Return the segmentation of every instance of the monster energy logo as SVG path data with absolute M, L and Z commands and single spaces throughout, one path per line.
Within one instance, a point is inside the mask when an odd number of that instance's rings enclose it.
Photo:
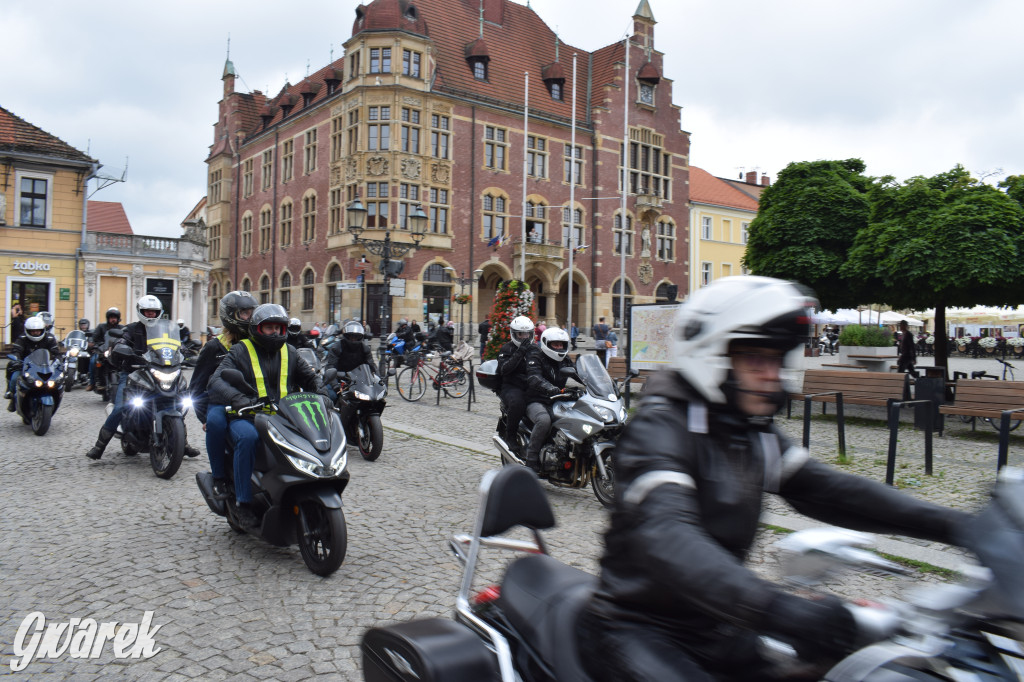
M 326 416 L 320 401 L 310 400 L 303 400 L 292 403 L 293 407 L 303 419 L 307 426 L 318 429 L 322 428 L 326 426 Z M 322 424 L 318 424 L 318 414 L 321 423 Z

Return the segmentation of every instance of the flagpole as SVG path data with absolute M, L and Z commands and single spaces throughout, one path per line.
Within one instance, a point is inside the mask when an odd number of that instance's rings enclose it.
M 570 187 L 569 214 L 569 264 L 568 297 L 566 328 L 571 330 L 573 306 L 573 284 L 575 241 L 574 219 L 575 207 L 576 163 L 575 164 L 576 152 L 575 148 L 576 130 L 576 79 L 577 57 L 574 52 L 572 69 L 573 79 L 572 89 L 571 128 L 571 138 L 569 162 Z
M 623 81 L 624 103 L 623 126 L 622 185 L 621 189 L 620 232 L 619 236 L 620 242 L 620 330 L 625 328 L 625 312 L 624 308 L 625 294 L 627 215 L 627 190 L 628 174 L 627 170 L 630 157 L 629 120 L 629 91 L 630 69 L 630 37 L 627 32 L 625 43 L 625 69 Z
M 523 159 L 522 186 L 523 184 L 522 198 L 521 223 L 522 227 L 521 246 L 520 280 L 525 282 L 526 242 L 527 229 L 526 228 L 527 218 L 526 214 L 527 192 L 527 179 L 528 133 L 529 103 L 529 73 L 524 71 L 524 120 Z

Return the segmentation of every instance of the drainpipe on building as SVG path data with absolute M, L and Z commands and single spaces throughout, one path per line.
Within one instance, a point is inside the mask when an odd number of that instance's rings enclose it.
M 82 192 L 83 200 L 82 211 L 81 234 L 80 245 L 75 254 L 75 269 L 74 276 L 75 280 L 74 305 L 74 319 L 73 330 L 78 328 L 77 322 L 80 318 L 79 313 L 79 263 L 87 244 L 87 208 L 88 196 L 87 185 L 88 181 L 94 177 L 100 166 L 97 162 L 93 162 L 90 166 L 88 173 L 82 181 Z

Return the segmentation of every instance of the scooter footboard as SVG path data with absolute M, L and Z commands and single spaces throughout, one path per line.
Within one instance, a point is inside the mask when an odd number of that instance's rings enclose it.
M 481 639 L 465 626 L 450 620 L 434 618 L 372 628 L 364 634 L 361 645 L 364 680 L 368 682 L 432 682 L 462 680 L 486 682 L 500 680 L 496 657 L 485 645 Z

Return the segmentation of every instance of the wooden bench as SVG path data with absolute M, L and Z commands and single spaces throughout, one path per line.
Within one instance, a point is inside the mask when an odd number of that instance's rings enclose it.
M 961 379 L 955 383 L 955 400 L 953 404 L 939 406 L 940 415 L 954 415 L 987 419 L 1000 420 L 997 469 L 1001 469 L 1007 462 L 1009 431 L 1013 413 L 1024 411 L 1024 381 L 1006 381 Z
M 842 364 L 833 364 L 827 363 L 822 365 L 822 367 L 840 368 L 847 369 L 857 369 L 865 370 L 869 369 L 864 365 Z
M 635 380 L 641 382 L 640 390 L 642 390 L 648 377 L 653 374 L 653 370 L 639 370 L 639 374 L 634 377 L 628 375 L 626 357 L 617 356 L 609 359 L 607 369 L 610 377 L 619 385 L 624 394 L 626 407 L 628 408 L 630 404 L 630 396 L 629 383 Z
M 858 365 L 867 367 L 870 371 L 882 371 L 888 363 L 898 359 L 898 355 L 848 355 L 847 358 L 856 362 Z
M 792 400 L 804 400 L 803 447 L 809 447 L 811 402 L 822 402 L 822 414 L 827 413 L 827 403 L 836 403 L 837 416 L 838 445 L 840 456 L 846 456 L 844 404 L 853 404 L 886 407 L 888 417 L 890 403 L 894 401 L 901 401 L 909 397 L 909 375 L 884 372 L 830 370 L 821 369 L 807 369 L 804 374 L 802 391 L 787 396 L 787 418 L 791 418 Z

